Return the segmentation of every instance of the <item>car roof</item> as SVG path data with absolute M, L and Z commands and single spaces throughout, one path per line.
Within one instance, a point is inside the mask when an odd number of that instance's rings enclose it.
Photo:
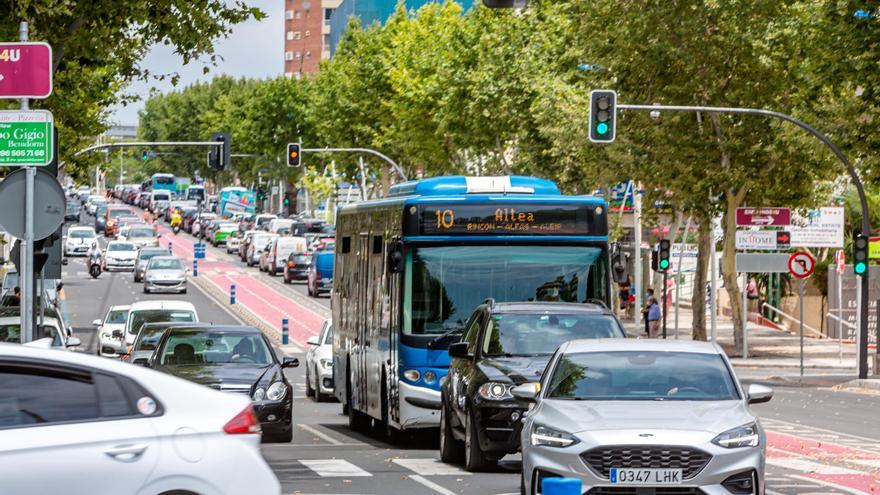
M 130 308 L 130 305 L 114 305 L 109 308 L 108 312 L 113 311 L 126 310 Z
M 513 313 L 580 313 L 603 314 L 611 315 L 612 313 L 608 308 L 600 304 L 592 303 L 544 302 L 546 301 L 531 301 L 527 302 L 509 302 L 495 303 L 488 306 L 492 313 L 500 313 L 504 314 Z
M 174 331 L 174 333 L 184 333 L 190 331 L 200 331 L 207 327 L 209 327 L 212 332 L 217 333 L 255 334 L 263 335 L 261 331 L 255 327 L 243 325 L 212 325 L 190 324 L 176 326 L 170 329 Z
M 191 310 L 195 312 L 195 306 L 190 302 L 178 300 L 152 300 L 148 301 L 138 301 L 131 304 L 130 309 L 131 312 L 142 310 L 159 310 L 163 309 L 174 310 Z
M 724 354 L 723 350 L 717 345 L 709 342 L 686 340 L 646 339 L 581 339 L 566 342 L 561 349 L 563 353 L 596 352 L 637 351 L 683 352 L 705 354 Z

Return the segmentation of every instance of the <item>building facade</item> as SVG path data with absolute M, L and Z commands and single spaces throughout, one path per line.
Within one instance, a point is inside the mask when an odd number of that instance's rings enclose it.
M 330 47 L 328 56 L 332 55 L 342 38 L 351 17 L 359 17 L 362 26 L 368 26 L 376 22 L 383 24 L 394 12 L 399 0 L 342 0 L 331 14 L 329 22 L 330 30 L 328 39 Z M 405 5 L 408 11 L 416 10 L 429 2 L 440 2 L 444 0 L 405 0 Z M 465 9 L 469 9 L 477 0 L 457 0 Z
M 284 27 L 284 73 L 289 77 L 299 78 L 317 72 L 320 61 L 330 57 L 331 16 L 343 0 L 285 0 Z

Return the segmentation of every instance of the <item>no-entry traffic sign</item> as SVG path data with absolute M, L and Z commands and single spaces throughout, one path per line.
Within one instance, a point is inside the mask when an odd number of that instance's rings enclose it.
M 803 252 L 799 252 L 791 255 L 788 262 L 789 271 L 792 276 L 798 279 L 804 279 L 808 277 L 813 273 L 815 266 L 815 260 L 809 253 Z
M 51 113 L 45 110 L 10 110 L 0 112 L 0 166 L 44 166 L 50 163 L 53 157 L 53 117 Z
M 29 42 L 21 42 L 17 43 L 0 43 L 0 98 L 46 98 L 52 93 L 52 53 L 51 48 L 47 43 Z

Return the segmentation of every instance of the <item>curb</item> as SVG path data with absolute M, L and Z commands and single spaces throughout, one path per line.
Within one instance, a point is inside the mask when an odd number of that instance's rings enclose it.
M 864 391 L 874 393 L 880 393 L 880 379 L 877 378 L 873 379 L 856 379 L 841 384 L 835 387 L 834 389 L 850 391 Z

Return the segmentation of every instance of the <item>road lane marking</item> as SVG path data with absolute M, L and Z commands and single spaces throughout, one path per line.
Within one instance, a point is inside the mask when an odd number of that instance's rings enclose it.
M 332 437 L 327 434 L 320 431 L 318 429 L 306 424 L 299 424 L 298 426 L 299 428 L 308 432 L 315 436 L 319 437 L 332 445 L 342 445 L 342 442 Z
M 364 470 L 345 460 L 339 459 L 314 459 L 312 460 L 299 460 L 299 462 L 307 467 L 317 474 L 322 477 L 372 477 L 372 474 Z
M 773 458 L 766 461 L 769 464 L 786 469 L 807 473 L 811 473 L 821 475 L 858 475 L 864 473 L 851 469 L 834 466 L 815 462 L 801 458 Z
M 853 495 L 867 495 L 866 492 L 841 485 L 832 482 L 809 477 L 802 476 L 796 475 L 791 475 L 791 478 L 807 482 L 812 482 L 824 486 L 828 488 L 832 488 Z
M 442 462 L 438 459 L 430 458 L 400 458 L 391 460 L 392 462 L 416 473 L 427 476 L 432 476 L 453 475 L 458 476 L 471 475 L 471 473 L 452 465 L 447 464 Z
M 443 495 L 457 495 L 456 493 L 441 486 L 419 475 L 409 475 L 408 477 L 412 480 Z

